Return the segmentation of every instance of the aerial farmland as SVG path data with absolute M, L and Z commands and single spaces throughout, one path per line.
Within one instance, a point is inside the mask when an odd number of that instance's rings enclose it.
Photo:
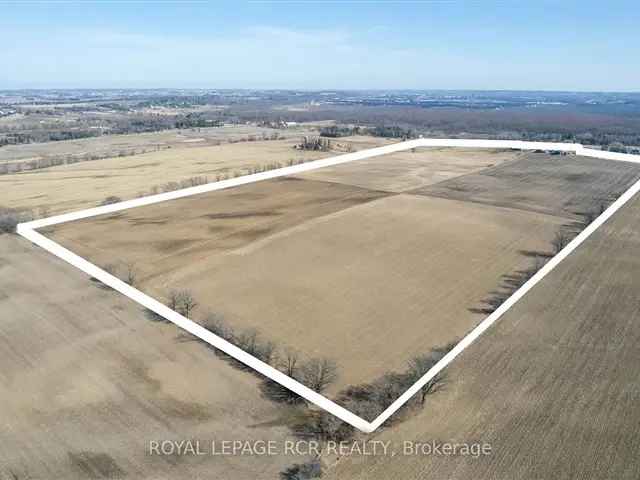
M 638 361 L 639 200 L 628 192 L 640 186 L 640 164 L 633 157 L 602 145 L 588 147 L 591 156 L 575 155 L 575 144 L 553 143 L 486 147 L 486 138 L 472 139 L 473 147 L 415 146 L 441 142 L 442 132 L 364 121 L 374 110 L 393 118 L 400 110 L 348 105 L 358 99 L 345 94 L 338 105 L 320 107 L 312 93 L 296 93 L 287 105 L 264 106 L 273 93 L 265 93 L 259 112 L 251 111 L 244 93 L 230 95 L 228 106 L 182 106 L 160 107 L 115 99 L 122 110 L 98 100 L 24 104 L 18 113 L 0 117 L 0 141 L 16 142 L 0 147 L 0 480 L 205 478 L 282 480 L 333 479 L 441 479 L 638 478 L 638 387 L 634 365 Z M 464 341 L 559 257 L 561 261 L 471 343 Z M 214 343 L 205 331 L 314 394 L 305 395 Z M 436 443 L 487 445 L 489 453 L 478 455 L 424 453 Z M 38 239 L 54 242 L 101 269 L 89 273 Z M 97 207 L 109 211 L 77 220 L 46 221 Z M 110 123 L 132 129 L 149 126 L 150 132 L 102 133 Z M 118 284 L 162 303 L 160 314 Z M 229 454 L 213 448 L 226 442 L 244 447 Z M 463 343 L 465 347 L 433 375 L 428 374 Z M 345 410 L 372 431 L 335 414 Z M 120 209 L 124 200 L 149 204 Z M 406 119 L 424 118 L 423 106 Z M 349 118 L 343 122 L 325 119 L 327 114 Z M 537 138 L 534 131 L 508 138 Z M 453 141 L 468 142 L 466 129 Z
M 484 318 L 486 310 L 481 307 L 509 275 L 526 270 L 555 253 L 553 243 L 559 232 L 576 230 L 581 218 L 617 196 L 637 180 L 640 170 L 634 165 L 579 157 L 509 151 L 418 150 L 376 158 L 371 170 L 365 160 L 297 176 L 283 177 L 51 227 L 49 235 L 64 246 L 99 265 L 134 274 L 136 287 L 169 304 L 173 292 L 187 291 L 197 305 L 188 315 L 206 326 L 212 318 L 234 331 L 253 333 L 280 350 L 296 350 L 302 358 L 326 358 L 336 367 L 336 378 L 325 390 L 331 396 L 351 387 L 372 382 L 390 372 L 401 371 L 412 358 L 456 342 Z M 482 197 L 487 177 L 501 186 L 490 190 L 496 198 Z

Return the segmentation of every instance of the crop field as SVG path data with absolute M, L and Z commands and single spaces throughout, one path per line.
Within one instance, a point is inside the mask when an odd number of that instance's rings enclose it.
M 151 457 L 147 452 L 151 440 L 194 438 L 205 442 L 219 438 L 284 441 L 292 438 L 287 424 L 297 409 L 285 408 L 262 397 L 259 379 L 230 367 L 200 343 L 193 341 L 174 326 L 155 322 L 135 303 L 88 280 L 86 276 L 24 240 L 8 235 L 0 236 L 0 358 L 0 410 L 3 414 L 0 432 L 0 479 L 53 478 L 67 479 L 110 478 L 125 475 L 153 479 L 174 476 L 271 479 L 295 461 L 305 461 L 304 455 L 293 458 L 283 456 L 203 458 Z M 0 205 L 20 209 L 46 209 L 47 214 L 60 213 L 97 205 L 107 196 L 134 197 L 155 185 L 207 174 L 212 182 L 218 175 L 255 167 L 267 162 L 306 161 L 340 152 L 315 152 L 294 150 L 296 139 L 230 143 L 167 149 L 133 156 L 117 157 L 0 176 Z M 354 149 L 369 147 L 386 140 L 353 137 Z M 69 147 L 57 142 L 41 146 L 47 153 Z M 129 135 L 121 141 L 136 142 L 147 135 Z M 2 149 L 9 156 L 10 146 Z
M 494 285 L 514 267 L 523 267 L 528 260 L 519 250 L 544 250 L 560 223 L 556 218 L 523 212 L 487 209 L 471 204 L 403 195 L 389 195 L 338 184 L 288 179 L 241 187 L 119 213 L 103 219 L 88 220 L 57 227 L 52 237 L 65 246 L 102 266 L 117 260 L 140 267 L 140 288 L 158 298 L 165 298 L 171 289 L 188 288 L 199 301 L 202 312 L 219 314 L 237 328 L 257 328 L 265 337 L 313 356 L 328 356 L 342 366 L 341 381 L 333 387 L 338 388 L 376 378 L 392 366 L 400 369 L 414 353 L 451 342 L 471 328 L 481 317 L 466 310 L 487 292 L 485 285 Z M 457 279 L 456 268 L 466 271 L 464 279 Z M 465 233 L 471 229 L 476 233 L 473 239 Z M 539 233 L 530 239 L 530 229 Z M 282 208 L 298 204 L 298 208 Z
M 535 175 L 535 158 L 557 162 L 579 162 L 583 159 L 502 152 L 465 152 L 445 163 L 443 150 L 417 151 L 400 155 L 405 171 L 389 156 L 389 175 L 378 160 L 376 174 L 388 181 L 375 184 L 381 189 L 363 188 L 368 176 L 353 186 L 354 164 L 333 167 L 330 180 L 309 179 L 320 172 L 271 180 L 56 226 L 52 238 L 102 267 L 117 264 L 135 270 L 137 288 L 167 302 L 170 291 L 185 288 L 197 299 L 198 309 L 192 313 L 195 321 L 204 321 L 213 314 L 236 329 L 254 331 L 283 348 L 295 348 L 307 357 L 327 357 L 339 366 L 340 377 L 327 392 L 334 395 L 346 387 L 372 381 L 390 371 L 400 371 L 412 357 L 458 340 L 485 316 L 479 304 L 498 287 L 507 275 L 530 268 L 532 256 L 549 256 L 555 232 L 577 220 L 575 215 L 560 215 L 566 202 L 543 211 L 430 196 L 408 179 L 417 171 L 425 185 L 438 175 L 452 177 L 451 163 L 455 163 L 460 180 L 480 175 L 489 164 L 488 171 L 512 168 L 522 162 L 529 162 L 530 175 Z M 621 176 L 618 163 L 602 161 L 595 165 L 585 164 L 583 182 L 571 176 L 555 183 L 563 192 L 574 190 L 610 193 L 638 175 Z M 588 182 L 606 179 L 610 188 L 599 188 Z M 549 163 L 540 161 L 540 175 L 545 176 Z M 354 163 L 365 168 L 369 160 Z
M 579 219 L 585 212 L 598 209 L 601 203 L 607 204 L 616 199 L 633 184 L 638 177 L 638 166 L 630 163 L 605 161 L 598 159 L 584 157 L 551 155 L 539 153 L 527 153 L 516 161 L 506 163 L 471 174 L 455 178 L 436 184 L 416 189 L 413 193 L 526 210 Z
M 292 162 L 304 162 L 335 155 L 342 152 L 300 151 L 293 147 L 298 143 L 299 139 L 246 142 L 185 148 L 168 149 L 130 156 L 109 158 L 0 176 L 0 206 L 32 209 L 37 212 L 44 209 L 51 215 L 96 206 L 110 196 L 115 196 L 124 200 L 179 187 L 170 183 L 189 182 L 193 179 L 212 182 L 218 179 L 246 174 L 251 168 L 272 168 L 278 161 L 282 167 Z M 340 139 L 339 146 L 352 145 L 355 150 L 372 147 L 386 142 L 369 138 L 354 137 L 353 142 L 349 139 Z
M 367 159 L 366 162 L 356 162 L 315 170 L 299 176 L 303 178 L 348 184 L 376 190 L 400 193 L 434 184 L 487 169 L 492 166 L 522 158 L 528 154 L 519 151 L 499 150 L 492 151 L 472 149 L 431 148 L 427 149 L 419 148 L 412 151 L 404 151 L 384 156 Z
M 634 479 L 640 475 L 638 424 L 640 420 L 637 364 L 640 360 L 640 310 L 638 306 L 638 292 L 640 288 L 640 198 L 635 197 L 530 292 L 485 335 L 467 349 L 449 366 L 446 387 L 430 398 L 422 412 L 377 434 L 375 440 L 390 441 L 401 453 L 403 441 L 486 442 L 492 446 L 491 455 L 478 457 L 406 455 L 370 457 L 332 458 L 335 465 L 325 478 L 363 480 L 395 478 L 410 479 L 438 478 L 457 479 L 531 479 L 535 478 Z
M 274 133 L 272 129 L 240 125 L 232 126 L 162 131 L 158 132 L 121 135 L 106 135 L 98 137 L 62 141 L 24 144 L 4 146 L 0 151 L 0 164 L 43 159 L 51 157 L 66 156 L 79 159 L 86 155 L 103 156 L 118 156 L 121 151 L 125 153 L 156 150 L 170 148 L 178 149 L 196 146 L 209 146 L 227 142 L 245 140 L 250 136 L 260 138 L 264 135 L 270 136 Z M 310 127 L 301 126 L 295 129 L 285 129 L 277 131 L 279 137 L 285 139 L 313 134 Z
M 461 1 L 349 1 L 0 0 L 0 129 L 0 480 L 640 480 L 640 63 L 638 59 L 640 2 Z
M 1 234 L 0 244 L 0 401 L 2 424 L 0 431 L 0 479 L 43 479 L 130 478 L 147 479 L 172 478 L 197 478 L 272 479 L 293 460 L 285 456 L 227 457 L 149 456 L 149 442 L 167 439 L 200 439 L 204 442 L 219 438 L 270 439 L 280 443 L 291 436 L 280 418 L 292 413 L 261 397 L 256 377 L 231 368 L 202 345 L 189 339 L 176 326 L 149 321 L 138 304 L 89 280 L 73 267 L 15 237 Z
M 322 393 L 338 401 L 346 388 L 371 382 L 388 373 L 404 371 L 412 358 L 456 341 L 485 317 L 485 301 L 515 272 L 528 270 L 534 260 L 552 255 L 554 236 L 565 227 L 574 228 L 584 214 L 609 202 L 640 177 L 639 166 L 565 155 L 465 149 L 418 149 L 132 209 L 48 228 L 44 233 L 81 256 L 122 276 L 131 273 L 134 286 L 169 304 L 172 290 L 187 290 L 198 303 L 189 316 L 206 327 L 213 316 L 238 332 L 253 332 L 264 342 L 273 342 L 280 353 L 294 349 L 302 360 L 324 357 L 336 363 L 339 377 Z M 237 368 L 174 326 L 160 321 L 140 306 L 22 240 L 0 235 L 0 276 L 0 316 L 9 319 L 0 325 L 0 409 L 9 421 L 0 433 L 0 478 L 106 478 L 125 475 L 141 478 L 216 475 L 222 478 L 273 478 L 303 456 L 155 457 L 147 455 L 148 441 L 161 438 L 239 438 L 282 442 L 293 437 L 292 424 L 307 415 L 304 408 L 277 403 L 266 395 L 260 377 Z M 622 210 L 445 371 L 444 384 L 417 412 L 396 415 L 375 437 L 401 450 L 403 440 L 480 441 L 493 445 L 488 458 L 443 458 L 405 455 L 361 458 L 323 456 L 326 478 L 551 478 L 555 475 L 591 478 L 636 478 L 639 466 L 627 462 L 637 446 L 633 406 L 638 400 L 632 370 L 618 365 L 638 363 L 635 302 L 638 279 L 637 199 Z M 293 139 L 169 150 L 3 176 L 14 183 L 2 192 L 18 207 L 38 207 L 28 190 L 48 195 L 45 204 L 57 213 L 95 205 L 105 196 L 136 197 L 134 190 L 192 175 L 209 175 L 255 167 L 260 161 L 285 162 L 286 155 L 304 155 L 306 160 L 337 153 L 296 151 Z M 349 137 L 354 150 L 383 143 L 366 137 Z

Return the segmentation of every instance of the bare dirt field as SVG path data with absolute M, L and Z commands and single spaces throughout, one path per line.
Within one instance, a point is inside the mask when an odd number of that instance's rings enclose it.
M 419 152 L 396 155 L 387 167 L 376 159 L 335 167 L 326 178 L 300 177 L 267 181 L 58 226 L 47 235 L 98 264 L 135 265 L 137 287 L 163 300 L 171 288 L 189 288 L 199 303 L 194 315 L 196 322 L 212 311 L 237 328 L 255 327 L 262 336 L 309 356 L 328 356 L 339 363 L 340 377 L 327 394 L 405 367 L 410 357 L 459 338 L 485 316 L 472 310 L 509 274 L 530 264 L 530 252 L 548 253 L 554 232 L 581 212 L 620 192 L 638 176 L 637 166 L 589 159 L 510 152 L 465 153 L 448 160 L 443 152 Z M 156 459 L 145 455 L 146 440 L 158 438 L 240 438 L 286 439 L 289 410 L 261 398 L 258 377 L 232 368 L 198 343 L 187 341 L 175 327 L 149 319 L 140 307 L 92 282 L 73 268 L 13 237 L 0 236 L 0 358 L 0 409 L 6 429 L 0 430 L 0 477 L 81 478 L 122 474 L 143 478 L 218 476 L 222 478 L 271 478 L 300 458 L 258 457 Z M 630 461 L 639 445 L 636 432 L 638 396 L 632 365 L 640 361 L 637 298 L 640 201 L 634 201 L 533 290 L 521 303 L 447 369 L 444 389 L 429 397 L 424 410 L 366 438 L 392 441 L 400 452 L 402 440 L 490 442 L 493 454 L 484 458 L 406 456 L 340 459 L 328 477 L 356 479 L 387 478 L 637 478 L 640 467 Z M 94 184 L 87 174 L 65 179 L 54 193 L 43 183 L 53 208 L 67 210 L 83 203 L 91 188 L 74 198 L 72 189 Z M 117 192 L 124 175 L 106 179 L 105 192 Z M 491 191 L 484 174 L 508 184 Z M 147 188 L 153 169 L 132 183 Z M 182 163 L 175 162 L 163 171 L 174 176 Z M 376 174 L 367 176 L 365 164 L 374 161 Z M 201 165 L 197 168 L 237 168 L 238 155 L 232 167 Z M 457 197 L 474 191 L 474 180 L 481 194 Z M 23 194 L 15 206 L 33 199 Z
M 201 439 L 203 443 L 221 439 L 273 440 L 279 443 L 290 437 L 280 418 L 292 413 L 261 397 L 257 377 L 232 368 L 202 345 L 190 340 L 174 326 L 150 321 L 139 306 L 119 294 L 102 288 L 77 270 L 17 237 L 2 234 L 0 243 L 0 479 L 65 479 L 130 478 L 143 479 L 194 478 L 273 479 L 285 468 L 306 457 L 268 456 L 149 456 L 149 442 L 153 440 L 180 440 Z
M 116 251 L 128 252 L 119 261 L 134 262 L 140 271 L 141 282 L 157 277 L 161 285 L 172 283 L 171 278 L 179 274 L 179 265 L 187 268 L 217 254 L 223 255 L 283 232 L 314 218 L 320 217 L 364 202 L 368 202 L 388 194 L 344 185 L 284 178 L 280 178 L 185 198 L 52 227 L 57 239 L 73 243 L 80 254 L 91 255 L 99 265 L 115 262 L 113 256 Z M 108 238 L 103 237 L 109 231 Z
M 363 161 L 344 164 L 312 171 L 299 176 L 303 178 L 349 184 L 362 187 L 398 193 L 442 182 L 448 179 L 475 172 L 509 161 L 517 160 L 527 154 L 519 151 L 439 148 L 420 148 L 373 158 Z
M 421 194 L 540 212 L 572 218 L 579 217 L 587 211 L 597 209 L 602 202 L 609 203 L 629 188 L 640 176 L 640 168 L 635 164 L 568 155 L 550 155 L 539 153 L 529 153 L 523 155 L 515 161 L 505 163 L 481 171 L 417 189 L 411 193 Z
M 443 391 L 431 396 L 421 414 L 373 435 L 376 440 L 391 441 L 398 453 L 394 456 L 342 458 L 325 478 L 363 480 L 395 478 L 410 479 L 579 479 L 637 479 L 640 475 L 638 424 L 640 420 L 640 394 L 637 366 L 640 361 L 640 310 L 638 300 L 640 284 L 640 198 L 636 197 L 540 283 L 493 327 L 447 368 L 447 383 Z M 492 445 L 492 454 L 478 458 L 440 455 L 402 455 L 403 441 L 434 442 L 486 442 Z
M 528 266 L 530 260 L 523 251 L 547 252 L 552 237 L 566 219 L 537 213 L 414 195 L 390 194 L 334 182 L 293 179 L 276 179 L 59 226 L 52 237 L 72 250 L 103 266 L 114 262 L 133 263 L 139 272 L 138 287 L 158 298 L 165 298 L 171 288 L 188 288 L 200 302 L 199 313 L 216 312 L 237 328 L 257 328 L 263 336 L 283 346 L 294 347 L 309 356 L 327 356 L 340 364 L 341 378 L 333 387 L 334 393 L 346 386 L 372 380 L 390 370 L 402 369 L 413 355 L 455 341 L 483 318 L 481 314 L 468 311 L 511 271 Z

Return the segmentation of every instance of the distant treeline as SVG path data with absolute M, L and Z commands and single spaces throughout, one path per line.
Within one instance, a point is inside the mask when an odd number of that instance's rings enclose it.
M 588 145 L 600 145 L 614 149 L 624 146 L 640 146 L 640 115 L 619 115 L 612 113 L 595 113 L 575 108 L 552 109 L 518 108 L 495 110 L 467 110 L 460 108 L 424 108 L 412 106 L 335 106 L 331 105 L 307 110 L 287 111 L 285 120 L 291 122 L 308 122 L 334 120 L 338 126 L 324 128 L 321 134 L 327 137 L 336 137 L 354 134 L 363 134 L 396 138 L 412 138 L 422 135 L 426 137 L 465 137 L 539 141 L 576 142 Z M 274 110 L 270 112 L 260 112 L 261 121 L 283 120 L 283 110 Z M 255 112 L 238 113 L 240 120 L 248 120 L 256 117 Z
M 366 127 L 354 126 L 356 127 L 340 126 L 335 125 L 333 126 L 323 127 L 320 131 L 320 136 L 334 138 L 356 135 L 367 135 L 379 137 L 407 139 L 417 137 L 418 133 L 414 130 L 410 128 L 405 128 L 395 125 L 388 126 L 382 125 L 371 127 Z
M 110 135 L 145 133 L 174 129 L 216 127 L 221 126 L 226 122 L 233 122 L 233 119 L 213 118 L 198 114 L 175 115 L 136 114 L 124 116 L 120 114 L 114 117 L 98 117 L 94 115 L 89 114 L 84 118 L 61 126 L 56 122 L 48 122 L 35 124 L 26 120 L 20 124 L 3 126 L 0 130 L 0 146 L 70 140 Z
M 70 140 L 93 137 L 99 135 L 99 132 L 87 130 L 55 130 L 57 131 L 18 133 L 5 133 L 4 136 L 0 137 L 0 146 L 23 144 L 42 142 L 55 141 Z
M 337 125 L 323 128 L 320 136 L 334 137 L 361 134 L 392 138 L 414 138 L 420 135 L 431 137 L 466 137 L 541 141 L 578 142 L 587 145 L 598 145 L 615 150 L 625 151 L 625 146 L 640 146 L 640 115 L 593 112 L 578 108 L 510 108 L 498 109 L 426 108 L 414 106 L 382 106 L 324 105 L 308 109 L 284 110 L 270 104 L 258 105 L 232 104 L 227 110 L 169 115 L 114 110 L 111 115 L 98 115 L 88 112 L 70 122 L 47 121 L 43 123 L 26 118 L 36 112 L 21 112 L 27 116 L 18 125 L 4 125 L 0 131 L 0 147 L 4 145 L 67 140 L 115 134 L 132 134 L 180 128 L 199 128 L 217 126 L 227 123 L 249 123 L 285 129 L 289 122 L 335 121 Z M 56 114 L 64 120 L 64 112 Z

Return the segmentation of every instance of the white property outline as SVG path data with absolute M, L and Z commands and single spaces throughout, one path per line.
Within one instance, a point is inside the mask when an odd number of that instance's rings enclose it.
M 444 147 L 563 151 L 596 158 L 636 163 L 640 164 L 640 156 L 585 148 L 580 144 L 517 141 L 444 139 L 417 139 L 282 168 L 188 188 L 55 216 L 19 224 L 16 231 L 20 235 L 150 310 L 285 387 L 363 432 L 370 433 L 378 428 L 428 382 L 492 325 L 530 290 L 636 194 L 640 189 L 640 179 L 635 183 L 532 277 L 469 333 L 422 377 L 396 400 L 372 422 L 367 421 L 327 398 L 192 321 L 37 232 L 36 229 L 137 207 L 274 178 L 296 174 L 317 169 L 420 147 Z

